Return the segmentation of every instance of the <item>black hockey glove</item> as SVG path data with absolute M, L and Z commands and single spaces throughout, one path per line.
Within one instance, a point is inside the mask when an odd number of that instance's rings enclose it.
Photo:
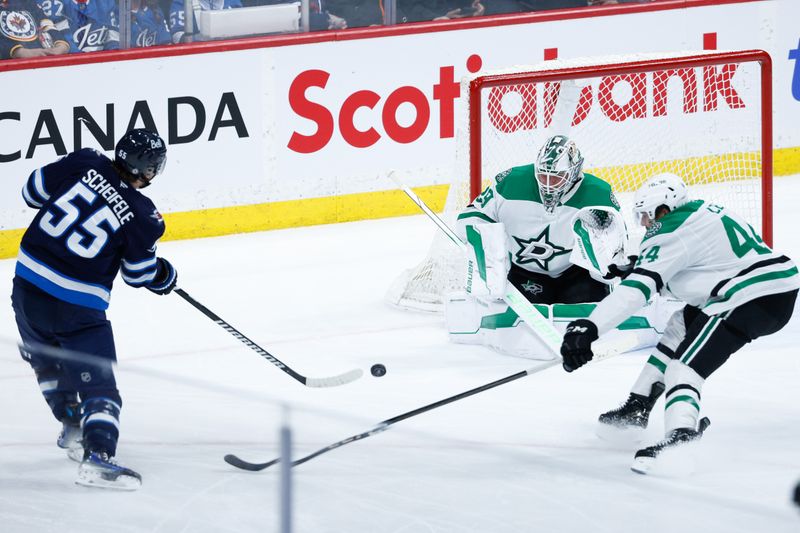
M 612 279 L 618 277 L 621 279 L 625 279 L 633 270 L 639 256 L 628 256 L 628 263 L 623 265 L 613 264 L 609 265 L 609 272 L 604 277 L 604 279 Z
M 146 287 L 147 289 L 156 294 L 161 295 L 169 294 L 175 287 L 177 282 L 177 273 L 174 267 L 166 259 L 159 257 L 157 260 L 157 272 L 155 278 Z
M 571 372 L 582 366 L 591 360 L 593 356 L 591 348 L 592 343 L 598 338 L 598 333 L 596 325 L 589 320 L 584 319 L 580 319 L 571 322 L 567 327 L 561 348 L 561 353 L 563 360 L 563 367 L 567 372 Z

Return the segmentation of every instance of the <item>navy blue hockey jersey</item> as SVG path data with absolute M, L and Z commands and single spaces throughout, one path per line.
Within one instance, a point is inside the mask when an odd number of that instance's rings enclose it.
M 152 281 L 156 274 L 156 242 L 163 234 L 165 227 L 162 217 L 148 198 L 122 180 L 109 158 L 97 151 L 87 148 L 68 155 L 33 172 L 22 189 L 22 195 L 28 205 L 40 210 L 23 236 L 15 273 L 56 298 L 75 304 L 102 310 L 108 307 L 113 280 L 121 268 L 123 281 L 135 287 L 141 287 Z

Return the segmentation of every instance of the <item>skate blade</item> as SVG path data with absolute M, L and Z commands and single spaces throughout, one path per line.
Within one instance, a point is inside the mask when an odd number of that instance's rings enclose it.
M 69 459 L 76 462 L 81 463 L 83 459 L 84 454 L 84 450 L 81 445 L 77 445 L 66 449 L 66 454 Z
M 696 456 L 698 441 L 688 442 L 674 447 L 666 449 L 659 453 L 656 458 L 644 457 L 635 458 L 631 466 L 631 470 L 636 473 L 641 474 L 660 477 L 675 478 L 687 477 L 696 471 Z
M 645 430 L 644 428 L 633 426 L 620 426 L 598 422 L 595 431 L 596 435 L 602 440 L 611 444 L 616 447 L 625 448 L 629 448 L 640 444 L 644 438 Z
M 112 479 L 108 479 L 99 472 L 93 471 L 80 471 L 75 481 L 77 485 L 93 488 L 98 488 L 125 491 L 134 491 L 139 489 L 142 484 L 141 479 L 133 476 L 125 475 L 120 475 Z
M 656 459 L 648 457 L 638 457 L 640 458 L 635 458 L 633 463 L 630 467 L 633 472 L 640 474 L 645 475 L 649 474 Z

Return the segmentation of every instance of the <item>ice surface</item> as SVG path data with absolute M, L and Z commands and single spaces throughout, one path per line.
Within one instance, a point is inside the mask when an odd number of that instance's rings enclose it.
M 399 271 L 421 260 L 436 228 L 422 216 L 161 244 L 159 251 L 178 267 L 180 287 L 300 373 L 322 377 L 361 367 L 367 374 L 356 383 L 332 389 L 307 389 L 254 353 L 177 296 L 160 297 L 116 283 L 109 315 L 115 328 L 120 364 L 117 375 L 124 402 L 119 460 L 142 473 L 145 485 L 137 493 L 113 493 L 74 486 L 76 468 L 54 444 L 59 429 L 41 398 L 31 372 L 12 346 L 17 336 L 10 305 L 0 306 L 0 397 L 0 529 L 3 533 L 76 532 L 278 532 L 279 472 L 249 473 L 235 470 L 221 460 L 229 451 L 258 462 L 276 457 L 283 405 L 288 406 L 297 456 L 373 427 L 377 422 L 530 367 L 535 362 L 501 356 L 481 347 L 448 344 L 441 316 L 402 313 L 383 304 L 382 296 Z M 556 367 L 398 423 L 388 431 L 318 457 L 294 470 L 294 525 L 297 532 L 383 533 L 478 532 L 793 532 L 800 530 L 800 512 L 789 503 L 790 491 L 800 477 L 800 359 L 796 345 L 800 335 L 800 319 L 778 334 L 745 347 L 712 377 L 703 390 L 703 411 L 713 422 L 697 449 L 694 475 L 659 479 L 633 474 L 629 469 L 634 447 L 611 446 L 593 436 L 596 415 L 624 400 L 646 354 L 626 355 L 567 374 Z M 776 180 L 776 248 L 800 260 L 800 238 L 794 213 L 800 193 L 800 176 Z M 9 293 L 14 260 L 0 261 L 0 274 Z M 662 418 L 658 409 L 646 437 L 660 438 Z M 376 379 L 367 372 L 376 361 L 387 365 L 388 375 Z

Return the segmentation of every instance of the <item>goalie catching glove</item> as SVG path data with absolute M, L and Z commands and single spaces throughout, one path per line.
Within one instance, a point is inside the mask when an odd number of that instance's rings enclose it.
M 607 283 L 615 277 L 624 277 L 619 274 L 628 270 L 632 265 L 630 258 L 626 256 L 626 249 L 628 245 L 627 229 L 624 220 L 618 211 L 602 206 L 582 208 L 573 218 L 572 227 L 575 239 L 575 245 L 570 256 L 570 262 L 587 270 L 594 279 Z
M 563 360 L 563 367 L 567 372 L 571 372 L 584 365 L 590 361 L 593 357 L 593 353 L 591 347 L 593 342 L 598 339 L 598 331 L 596 325 L 588 319 L 580 319 L 572 322 L 568 325 L 564 335 L 561 349 L 561 353 Z

